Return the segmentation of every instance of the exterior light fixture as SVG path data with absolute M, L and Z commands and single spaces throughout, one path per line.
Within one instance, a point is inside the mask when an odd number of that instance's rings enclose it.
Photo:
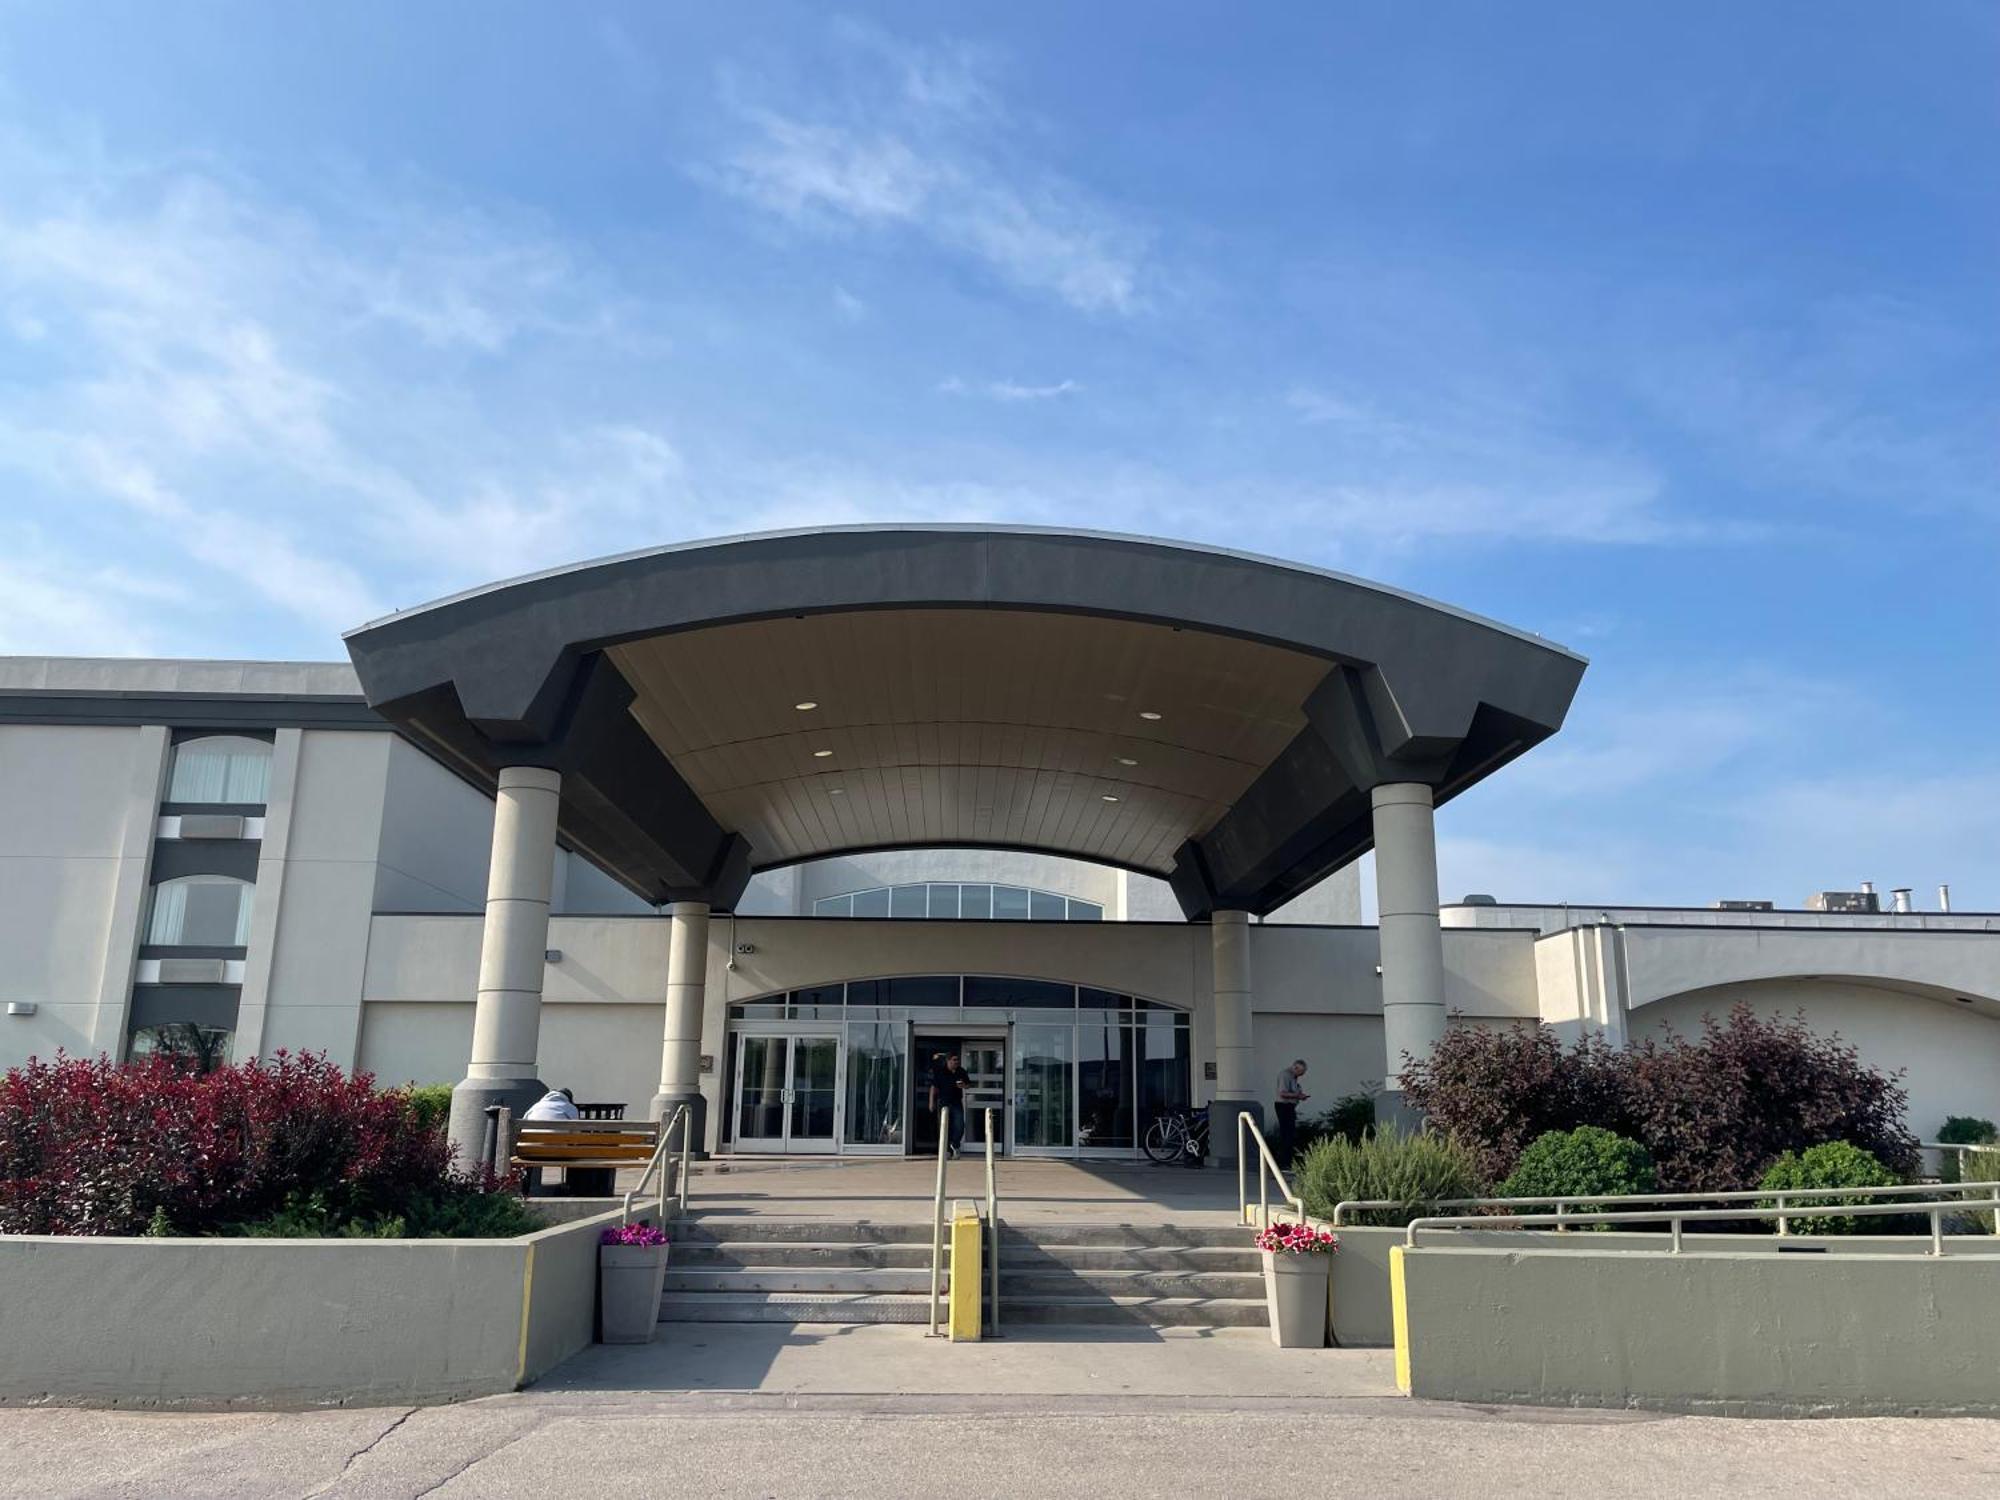
M 1151 721 L 1155 722 L 1161 720 L 1162 716 L 1159 712 L 1153 711 L 1140 711 L 1139 716 L 1142 720 Z
M 794 707 L 796 711 L 804 712 L 814 710 L 819 706 L 816 700 L 807 700 L 795 703 Z
M 828 789 L 829 796 L 839 796 L 844 795 L 844 788 L 835 787 Z
M 814 758 L 828 758 L 832 756 L 833 751 L 829 749 L 820 749 L 812 752 Z
M 1133 758 L 1120 756 L 1116 758 L 1116 762 L 1122 766 L 1131 767 L 1136 767 L 1138 764 L 1137 760 Z
M 1118 796 L 1111 794 L 1103 794 L 1101 800 L 1107 803 L 1116 803 L 1121 800 Z

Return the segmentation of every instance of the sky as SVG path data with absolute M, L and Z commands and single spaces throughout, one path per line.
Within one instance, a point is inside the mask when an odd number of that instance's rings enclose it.
M 0 652 L 336 659 L 343 629 L 478 582 L 659 542 L 785 526 L 935 520 L 1089 527 L 1224 544 L 1376 578 L 1551 637 L 1592 659 L 1565 731 L 1440 813 L 1443 894 L 1593 903 L 1801 902 L 1811 890 L 1952 884 L 1957 908 L 2000 909 L 2000 86 L 2000 8 L 1988 3 L 1372 4 L 656 5 L 0 2 Z

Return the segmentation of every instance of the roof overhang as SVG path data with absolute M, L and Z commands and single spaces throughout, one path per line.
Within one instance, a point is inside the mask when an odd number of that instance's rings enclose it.
M 1227 551 L 1118 535 L 917 525 L 783 532 L 653 549 L 504 582 L 388 617 L 349 633 L 347 644 L 369 703 L 452 768 L 490 786 L 505 764 L 546 764 L 563 772 L 562 835 L 648 900 L 705 898 L 727 908 L 753 870 L 862 848 L 931 845 L 1030 847 L 1168 877 L 1190 917 L 1220 908 L 1267 912 L 1371 847 L 1369 790 L 1387 782 L 1426 782 L 1443 802 L 1559 729 L 1586 663 L 1546 640 L 1359 579 Z

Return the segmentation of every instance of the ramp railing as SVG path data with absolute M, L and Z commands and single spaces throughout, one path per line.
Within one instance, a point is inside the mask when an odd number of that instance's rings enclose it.
M 1667 1208 L 1662 1210 L 1574 1214 L 1563 1220 L 1551 1213 L 1447 1216 L 1412 1219 L 1406 1229 L 1405 1246 L 1416 1247 L 1420 1232 L 1513 1227 L 1547 1227 L 1560 1223 L 1569 1227 L 1666 1222 L 1669 1226 L 1670 1254 L 1684 1253 L 1683 1228 L 1688 1223 L 1780 1218 L 1804 1219 L 1922 1214 L 1928 1217 L 1930 1228 L 1930 1256 L 1943 1256 L 1948 1242 L 1943 1232 L 1943 1216 L 1962 1212 L 2000 1210 L 2000 1194 L 1978 1201 L 1842 1203 L 1808 1207 L 1753 1205 L 1716 1209 Z M 1716 1249 L 1741 1254 L 1743 1245 L 1734 1242 Z M 1813 1191 L 1858 1194 L 1858 1188 Z

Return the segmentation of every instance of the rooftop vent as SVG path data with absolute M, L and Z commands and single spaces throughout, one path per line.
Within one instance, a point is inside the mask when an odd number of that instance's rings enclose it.
M 1484 893 L 1469 893 L 1464 896 L 1460 904 L 1468 906 L 1498 906 L 1497 900 L 1493 895 Z
M 1807 900 L 1807 910 L 1831 913 L 1878 913 L 1880 909 L 1880 897 L 1870 887 L 1857 891 L 1823 891 L 1814 893 Z

